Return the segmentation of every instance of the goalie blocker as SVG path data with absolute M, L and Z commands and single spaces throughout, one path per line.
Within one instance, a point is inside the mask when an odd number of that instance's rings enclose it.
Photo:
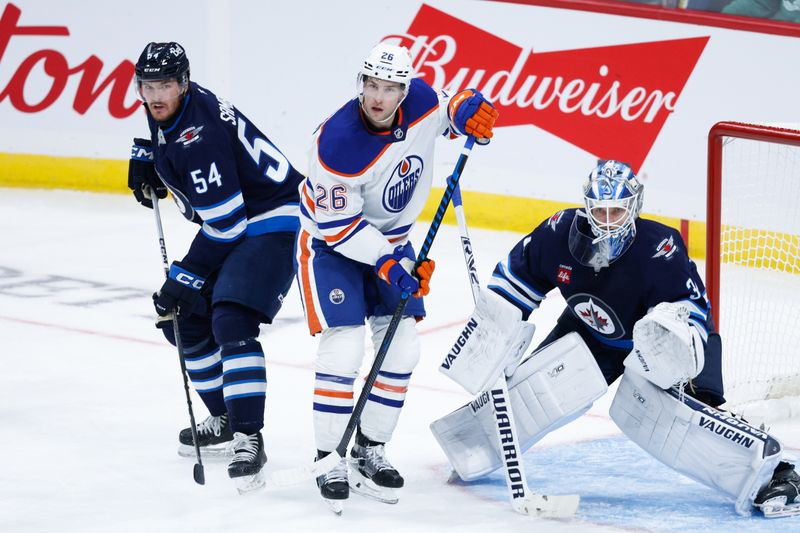
M 524 356 L 534 334 L 535 326 L 522 320 L 522 314 L 520 310 L 490 290 L 478 291 L 474 311 L 457 339 L 440 366 L 439 371 L 461 385 L 471 394 L 475 395 L 485 390 L 495 381 L 502 370 L 506 369 L 507 376 L 514 372 L 520 359 Z

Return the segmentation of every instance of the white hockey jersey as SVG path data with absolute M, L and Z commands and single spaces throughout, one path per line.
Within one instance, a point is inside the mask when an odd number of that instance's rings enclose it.
M 359 99 L 352 99 L 320 126 L 314 136 L 310 152 L 309 177 L 300 185 L 301 225 L 304 230 L 345 256 L 363 263 L 374 265 L 381 256 L 391 253 L 395 247 L 406 242 L 410 231 L 423 208 L 431 190 L 435 142 L 438 136 L 452 131 L 447 110 L 450 97 L 436 92 L 422 80 L 413 79 L 408 94 L 398 110 L 396 124 L 388 131 L 378 133 L 369 127 L 362 114 Z

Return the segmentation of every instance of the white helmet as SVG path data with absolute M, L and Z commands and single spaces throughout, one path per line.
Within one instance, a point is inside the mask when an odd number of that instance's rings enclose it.
M 407 96 L 413 74 L 411 57 L 407 48 L 382 42 L 376 45 L 365 59 L 357 78 L 357 88 L 359 100 L 363 101 L 363 88 L 365 75 L 387 81 L 400 83 L 404 89 L 403 99 Z
M 382 42 L 376 45 L 365 59 L 360 74 L 388 81 L 401 83 L 407 87 L 413 76 L 411 57 L 407 48 Z

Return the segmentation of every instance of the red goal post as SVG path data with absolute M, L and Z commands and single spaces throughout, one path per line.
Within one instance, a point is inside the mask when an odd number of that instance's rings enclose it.
M 706 285 L 717 327 L 723 339 L 723 372 L 728 402 L 736 404 L 800 394 L 800 332 L 796 323 L 800 313 L 800 131 L 786 128 L 721 121 L 710 129 L 708 142 Z

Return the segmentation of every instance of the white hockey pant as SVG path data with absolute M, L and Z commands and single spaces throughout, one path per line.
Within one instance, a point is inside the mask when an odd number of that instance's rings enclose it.
M 314 420 L 316 445 L 319 450 L 333 451 L 341 439 L 354 406 L 354 384 L 364 356 L 364 326 L 343 326 L 326 329 L 322 332 L 317 354 L 314 399 Z M 419 360 L 420 346 L 413 317 L 406 317 L 401 320 L 362 414 L 360 424 L 363 433 L 370 439 L 388 443 L 396 426 L 412 372 Z M 390 316 L 369 318 L 376 354 L 390 322 Z
M 522 363 L 508 380 L 511 408 L 518 434 L 521 452 L 526 451 L 547 434 L 573 420 L 587 411 L 595 400 L 607 392 L 607 384 L 589 349 L 577 333 L 571 333 L 537 351 Z M 469 482 L 502 467 L 502 453 L 495 425 L 502 422 L 500 413 L 497 417 L 492 408 L 491 392 L 482 392 L 474 401 L 431 423 L 431 430 L 460 478 Z
M 735 499 L 737 513 L 749 515 L 756 494 L 771 478 L 773 471 L 781 458 L 781 445 L 776 439 L 742 421 L 706 405 L 688 396 L 681 401 L 679 393 L 675 389 L 664 390 L 626 369 L 610 410 L 611 417 L 625 435 L 664 464 L 704 485 L 722 492 Z

